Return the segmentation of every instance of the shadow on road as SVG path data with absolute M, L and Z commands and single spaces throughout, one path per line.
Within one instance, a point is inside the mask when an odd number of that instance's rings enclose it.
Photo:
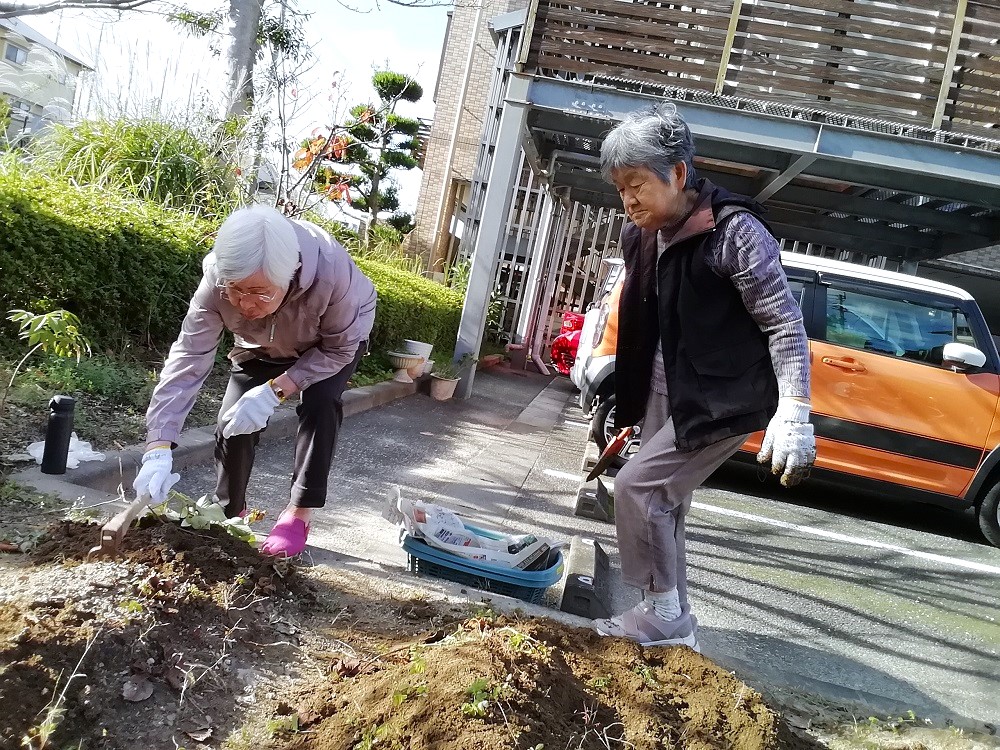
M 877 493 L 845 487 L 824 480 L 810 479 L 795 488 L 787 489 L 780 486 L 776 479 L 769 477 L 753 466 L 731 461 L 721 467 L 704 486 L 771 500 L 776 500 L 796 506 L 821 510 L 841 515 L 982 545 L 990 546 L 981 533 L 973 511 L 946 508 L 922 503 L 885 497 Z

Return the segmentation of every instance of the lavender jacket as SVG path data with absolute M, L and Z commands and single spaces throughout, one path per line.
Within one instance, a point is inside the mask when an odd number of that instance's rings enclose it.
M 371 281 L 359 270 L 344 248 L 317 225 L 304 221 L 292 221 L 299 241 L 301 266 L 281 307 L 273 314 L 261 320 L 248 320 L 216 288 L 218 277 L 213 253 L 203 261 L 203 277 L 192 299 L 177 340 L 172 346 L 147 410 L 147 442 L 176 442 L 199 391 L 212 369 L 224 328 L 235 334 L 235 346 L 228 356 L 236 364 L 250 359 L 293 360 L 285 374 L 301 389 L 335 374 L 353 361 L 360 343 L 368 338 L 374 323 L 377 294 Z

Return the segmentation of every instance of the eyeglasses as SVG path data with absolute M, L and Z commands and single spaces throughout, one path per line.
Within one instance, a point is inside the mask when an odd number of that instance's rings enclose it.
M 244 298 L 248 298 L 252 302 L 256 302 L 264 304 L 271 302 L 276 298 L 277 294 L 246 293 L 234 288 L 229 283 L 219 281 L 216 285 L 216 287 L 224 298 L 228 298 L 232 303 L 239 304 Z

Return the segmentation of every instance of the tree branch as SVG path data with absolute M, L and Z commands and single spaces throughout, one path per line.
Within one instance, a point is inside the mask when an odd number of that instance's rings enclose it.
M 133 10 L 145 5 L 161 1 L 159 0 L 14 0 L 0 0 L 0 18 L 7 18 L 30 15 L 37 15 L 67 9 L 116 10 Z

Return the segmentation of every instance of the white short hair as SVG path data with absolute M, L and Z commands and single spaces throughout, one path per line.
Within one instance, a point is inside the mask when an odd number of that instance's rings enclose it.
M 242 280 L 261 270 L 273 284 L 283 287 L 288 286 L 300 261 L 298 239 L 292 224 L 277 210 L 269 206 L 257 205 L 234 211 L 222 224 L 218 232 L 213 251 L 216 269 L 221 280 L 231 282 Z

